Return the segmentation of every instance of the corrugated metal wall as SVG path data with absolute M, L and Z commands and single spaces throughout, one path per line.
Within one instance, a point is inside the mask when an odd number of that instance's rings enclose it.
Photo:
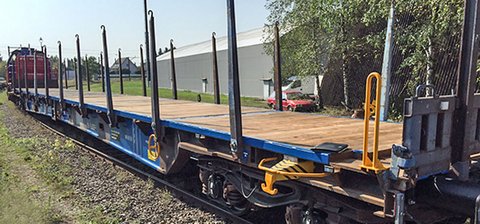
M 263 44 L 254 45 L 252 46 L 238 48 L 241 96 L 246 96 L 264 98 L 264 87 L 263 80 L 273 78 L 273 61 L 272 57 L 266 54 L 264 50 Z M 212 57 L 211 53 L 202 53 L 204 54 L 193 55 L 179 58 L 175 58 L 177 81 L 177 88 L 183 90 L 189 90 L 197 92 L 203 92 L 202 79 L 207 77 L 207 92 L 213 93 L 212 64 Z M 228 73 L 227 50 L 222 50 L 217 52 L 220 87 L 220 92 L 227 95 L 228 87 Z M 157 61 L 159 76 L 159 86 L 165 88 L 171 88 L 171 78 L 170 59 Z

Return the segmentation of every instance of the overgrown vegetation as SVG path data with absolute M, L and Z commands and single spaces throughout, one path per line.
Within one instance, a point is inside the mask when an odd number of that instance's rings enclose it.
M 30 157 L 18 156 L 17 153 L 22 153 L 22 147 L 21 142 L 14 139 L 9 136 L 7 128 L 2 124 L 0 124 L 0 149 L 0 223 L 44 223 L 57 221 L 57 217 L 54 214 L 49 201 L 42 201 L 35 200 L 33 196 L 39 187 L 34 183 L 29 183 L 24 179 L 29 174 L 23 169 Z M 5 104 L 6 100 L 5 94 L 0 94 L 0 102 Z M 4 118 L 5 114 L 0 113 L 0 119 Z
M 392 0 L 268 0 L 266 6 L 270 13 L 269 20 L 272 25 L 279 20 L 284 34 L 281 39 L 283 64 L 282 68 L 285 76 L 292 75 L 302 76 L 323 75 L 322 96 L 326 105 L 344 105 L 350 108 L 360 108 L 364 97 L 365 78 L 371 71 L 381 71 L 387 20 Z M 424 1 L 406 0 L 404 1 L 394 1 L 396 14 L 394 29 L 394 54 L 392 94 L 393 113 L 401 111 L 403 97 L 412 96 L 416 85 L 429 82 L 441 87 L 443 95 L 449 93 L 453 80 L 439 77 L 455 75 L 463 13 L 463 1 L 459 0 L 446 1 L 440 0 L 428 0 Z M 271 52 L 272 45 L 267 45 Z
M 75 146 L 72 141 L 59 138 L 52 141 L 43 137 L 36 137 L 34 133 L 27 137 L 18 138 L 11 136 L 4 123 L 0 123 L 0 169 L 0 223 L 53 223 L 66 222 L 89 223 L 117 223 L 116 219 L 102 213 L 100 209 L 93 207 L 85 208 L 76 202 L 79 198 L 75 195 L 72 183 L 75 170 L 70 166 L 66 164 L 62 154 L 74 152 Z M 0 105 L 6 104 L 11 109 L 15 109 L 13 104 L 7 101 L 6 94 L 0 91 Z M 0 121 L 5 119 L 4 110 L 0 110 Z M 73 212 L 70 206 L 76 207 Z

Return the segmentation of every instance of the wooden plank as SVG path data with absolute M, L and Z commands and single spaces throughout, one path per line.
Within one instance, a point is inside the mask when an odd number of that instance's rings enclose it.
M 384 206 L 384 199 L 382 193 L 377 191 L 373 189 L 369 189 L 370 186 L 360 186 L 361 189 L 355 189 L 341 186 L 337 183 L 336 183 L 332 177 L 324 177 L 326 178 L 310 179 L 304 178 L 299 181 L 327 190 L 343 195 L 358 199 L 362 201 L 382 207 Z
M 243 120 L 244 130 L 244 134 L 248 136 L 307 147 L 312 147 L 318 144 L 326 142 L 332 142 L 349 144 L 350 148 L 359 149 L 363 149 L 363 121 L 355 119 L 331 117 L 300 113 L 295 113 L 281 112 L 283 113 L 262 114 L 258 114 L 246 116 Z M 390 123 L 382 123 L 380 127 L 380 150 L 389 150 L 392 144 L 401 144 L 402 125 Z M 209 118 L 195 118 L 183 120 L 184 122 L 195 125 L 228 132 L 229 128 L 228 117 L 213 117 Z M 299 122 L 296 120 L 304 120 L 309 123 Z
M 362 163 L 361 159 L 355 159 L 351 158 L 349 159 L 345 159 L 341 161 L 335 162 L 331 162 L 331 166 L 335 167 L 333 168 L 338 168 L 348 170 L 357 172 L 361 170 L 360 165 L 361 167 Z M 380 161 L 385 167 L 389 167 L 391 163 L 391 158 L 386 158 L 384 159 L 380 159 Z
M 161 117 L 165 119 L 174 119 L 190 117 L 221 115 L 228 115 L 228 106 L 197 102 L 178 100 L 164 99 L 160 99 L 160 105 Z M 150 97 L 123 95 L 114 94 L 113 97 L 114 110 L 122 110 L 136 113 L 148 116 L 151 114 Z M 106 99 L 104 93 L 92 92 L 86 92 L 84 96 L 85 103 L 106 107 Z M 66 90 L 64 93 L 65 99 L 78 101 L 78 93 L 74 90 Z M 244 113 L 261 112 L 268 112 L 269 110 L 260 108 L 244 107 L 242 109 Z M 50 96 L 58 96 L 58 89 L 52 89 Z M 39 89 L 39 93 L 43 94 L 45 89 Z
M 363 149 L 363 120 L 319 115 L 309 113 L 275 112 L 265 109 L 259 108 L 243 107 L 243 130 L 245 136 L 274 141 L 309 148 L 321 143 L 330 142 L 348 144 L 351 149 Z M 225 132 L 229 132 L 228 106 L 179 100 L 160 99 L 160 110 L 162 119 L 173 119 L 177 121 Z M 150 116 L 150 97 L 122 95 L 114 95 L 114 109 Z M 402 124 L 384 122 L 380 124 L 379 150 L 388 153 L 392 144 L 400 144 L 402 140 Z M 106 107 L 105 94 L 89 92 L 85 94 L 85 103 Z M 333 164 L 344 169 L 355 170 L 360 172 L 359 165 L 360 160 L 349 158 Z M 68 89 L 65 93 L 65 99 L 77 101 L 77 91 Z M 58 90 L 52 89 L 50 95 L 54 96 L 58 95 Z M 382 163 L 387 165 L 391 162 L 387 159 L 382 159 Z M 373 133 L 373 124 L 369 131 Z

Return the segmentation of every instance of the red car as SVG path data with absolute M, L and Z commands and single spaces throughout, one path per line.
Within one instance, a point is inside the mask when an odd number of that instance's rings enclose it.
M 299 91 L 289 90 L 285 91 L 282 91 L 282 99 L 283 108 L 284 110 L 297 111 L 314 111 L 315 109 L 315 102 L 307 95 Z M 270 108 L 275 108 L 275 92 L 273 92 L 267 100 L 267 103 Z

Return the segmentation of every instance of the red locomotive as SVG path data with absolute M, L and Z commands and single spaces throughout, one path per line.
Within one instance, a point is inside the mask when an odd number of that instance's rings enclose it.
M 45 88 L 45 81 L 44 76 L 46 72 L 47 78 L 46 82 L 49 88 L 58 88 L 58 77 L 55 71 L 53 73 L 50 61 L 46 56 L 47 60 L 48 61 L 44 62 L 44 52 L 36 50 L 32 48 L 20 48 L 13 51 L 10 55 L 7 62 L 7 83 L 9 84 L 9 88 L 25 88 L 26 85 L 29 88 L 35 88 L 35 70 L 36 72 L 36 81 L 38 88 Z

